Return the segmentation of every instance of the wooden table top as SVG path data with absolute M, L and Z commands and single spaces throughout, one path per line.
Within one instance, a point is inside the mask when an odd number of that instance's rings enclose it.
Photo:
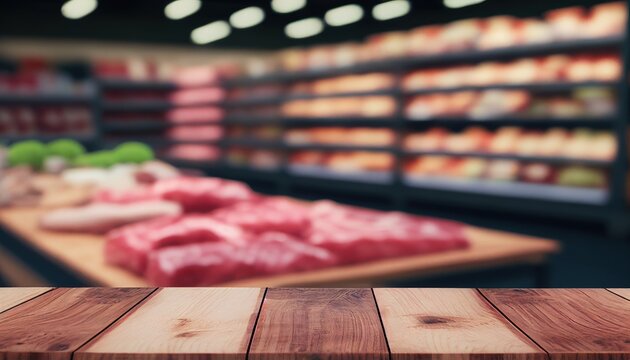
M 504 359 L 543 360 L 630 359 L 630 289 L 528 289 L 326 288 L 64 288 L 0 288 L 0 359 L 181 359 Z
M 223 285 L 228 286 L 252 286 L 257 287 L 276 286 L 343 286 L 361 284 L 371 286 L 388 280 L 409 277 L 419 278 L 439 274 L 489 268 L 508 265 L 531 264 L 543 263 L 550 254 L 559 251 L 559 245 L 555 241 L 491 230 L 471 227 L 467 230 L 472 242 L 470 249 L 452 251 L 378 261 L 368 263 L 272 277 L 248 279 Z M 0 224 L 23 239 L 28 245 L 75 272 L 94 286 L 149 286 L 144 279 L 125 270 L 105 263 L 103 250 L 104 240 L 102 236 L 85 234 L 55 233 L 39 229 L 37 225 L 39 217 L 45 210 L 37 208 L 14 208 L 0 211 Z

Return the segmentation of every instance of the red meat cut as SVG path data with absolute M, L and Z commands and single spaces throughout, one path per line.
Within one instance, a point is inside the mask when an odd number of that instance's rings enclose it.
M 467 247 L 468 241 L 465 235 L 463 224 L 442 220 L 412 216 L 396 212 L 383 212 L 344 206 L 328 201 L 319 201 L 311 208 L 311 225 L 307 238 L 308 243 L 327 249 L 340 258 L 342 263 L 347 264 L 403 256 L 407 256 Z
M 239 228 L 213 219 L 206 215 L 189 215 L 185 216 L 177 216 L 163 217 L 122 227 L 108 233 L 105 248 L 106 262 L 124 267 L 138 274 L 143 274 L 146 267 L 146 260 L 150 252 L 156 249 L 173 246 L 209 242 L 222 242 L 237 246 L 244 246 L 247 242 L 248 235 Z
M 239 226 L 245 230 L 255 233 L 261 233 L 271 231 L 284 233 L 301 237 L 310 226 L 309 211 L 309 206 L 302 202 L 283 197 L 268 197 L 256 202 L 241 202 L 229 207 L 225 207 L 217 210 L 211 213 L 212 217 L 223 222 Z
M 266 276 L 319 269 L 335 265 L 338 261 L 330 252 L 301 242 L 286 234 L 270 232 L 262 235 L 248 246 L 238 247 L 224 243 L 213 243 L 195 244 L 158 250 L 151 253 L 148 263 L 146 277 L 149 282 L 158 286 L 205 286 L 254 277 Z

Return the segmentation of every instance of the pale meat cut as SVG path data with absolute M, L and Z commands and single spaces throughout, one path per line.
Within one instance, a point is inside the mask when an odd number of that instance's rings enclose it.
M 299 241 L 287 234 L 268 232 L 247 246 L 240 247 L 225 243 L 216 243 L 194 244 L 185 246 L 162 249 L 151 253 L 147 267 L 146 277 L 148 281 L 157 286 L 202 286 L 213 285 L 242 279 L 319 269 L 336 265 L 337 260 L 330 252 Z

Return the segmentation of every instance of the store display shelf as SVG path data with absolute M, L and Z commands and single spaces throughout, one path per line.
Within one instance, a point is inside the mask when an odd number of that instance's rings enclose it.
M 343 92 L 336 93 L 314 94 L 296 94 L 292 95 L 290 94 L 283 97 L 283 100 L 304 100 L 313 99 L 328 98 L 351 97 L 374 96 L 392 95 L 391 96 L 397 95 L 400 93 L 400 89 L 395 88 L 386 89 L 369 91 Z
M 612 166 L 612 161 L 608 160 L 586 159 L 565 157 L 537 156 L 531 156 L 512 154 L 501 154 L 481 152 L 463 152 L 441 151 L 408 150 L 403 153 L 408 156 L 437 156 L 460 157 L 474 157 L 492 159 L 496 159 L 515 160 L 525 162 L 538 162 L 563 165 L 580 165 L 598 167 L 607 167 Z
M 150 80 L 139 80 L 125 79 L 119 78 L 121 79 L 99 79 L 98 83 L 103 90 L 127 90 L 132 91 L 143 90 L 170 91 L 175 89 L 178 87 L 173 83 L 168 81 Z
M 614 123 L 616 119 L 610 116 L 603 116 L 601 117 L 586 117 L 554 118 L 550 117 L 544 118 L 508 117 L 481 119 L 472 119 L 460 117 L 447 117 L 435 118 L 424 120 L 405 118 L 405 126 L 409 128 L 443 127 L 448 128 L 455 128 L 469 126 L 482 126 L 486 127 L 511 126 L 534 127 L 542 127 L 547 128 L 551 127 L 570 128 L 578 127 L 599 128 L 610 128 Z
M 358 151 L 381 152 L 387 152 L 391 153 L 398 152 L 396 148 L 392 146 L 378 146 L 345 144 L 321 144 L 313 143 L 305 144 L 285 143 L 286 148 L 290 150 L 300 150 L 323 151 Z
M 254 138 L 248 137 L 243 138 L 226 138 L 221 141 L 222 144 L 226 146 L 246 147 L 259 148 L 276 149 L 280 149 L 284 147 L 283 143 L 277 140 L 270 140 Z
M 83 143 L 87 143 L 96 142 L 96 135 L 92 134 L 79 135 L 65 134 L 52 134 L 50 135 L 0 135 L 0 145 L 4 142 L 11 143 L 19 141 L 30 140 L 34 140 L 44 142 L 52 141 L 60 139 L 71 139 Z
M 273 104 L 277 104 L 281 103 L 285 100 L 285 96 L 265 96 L 263 97 L 253 97 L 238 99 L 224 100 L 221 104 L 226 107 L 231 107 L 252 106 Z
M 391 184 L 393 180 L 393 172 L 376 172 L 362 171 L 342 172 L 333 170 L 322 166 L 301 165 L 292 164 L 288 166 L 288 172 L 291 174 L 303 177 L 344 181 L 351 182 L 377 184 Z
M 534 184 L 510 182 L 487 181 L 471 179 L 459 180 L 450 178 L 436 177 L 431 177 L 405 176 L 403 181 L 408 187 L 471 193 L 529 199 L 536 199 L 559 202 L 575 203 L 593 205 L 604 205 L 608 200 L 608 191 L 604 189 L 590 188 L 582 188 L 542 184 Z
M 361 127 L 390 127 L 398 123 L 396 118 L 371 118 L 367 119 L 363 118 L 338 118 L 334 119 L 330 118 L 284 118 L 280 120 L 282 124 L 289 127 L 301 127 L 324 126 Z
M 223 123 L 226 125 L 250 125 L 257 126 L 255 125 L 277 124 L 280 122 L 279 117 L 275 116 L 228 116 L 223 119 Z
M 169 101 L 165 100 L 131 100 L 119 101 L 107 100 L 103 102 L 103 111 L 115 111 L 119 112 L 136 111 L 165 111 L 170 109 L 174 107 L 175 105 Z
M 113 147 L 117 145 L 125 142 L 134 141 L 145 143 L 151 146 L 155 147 L 170 146 L 170 145 L 185 144 L 215 145 L 219 142 L 215 140 L 189 140 L 167 139 L 158 136 L 152 137 L 132 136 L 128 136 L 123 138 L 109 139 L 103 140 L 107 147 Z
M 499 84 L 479 86 L 466 86 L 452 87 L 402 90 L 404 95 L 419 95 L 439 93 L 466 91 L 504 90 L 523 90 L 540 93 L 541 92 L 550 93 L 571 91 L 579 88 L 604 87 L 614 87 L 619 85 L 619 82 L 615 81 L 590 81 L 586 82 L 567 82 L 545 83 L 533 83 L 511 84 Z
M 108 132 L 138 131 L 151 130 L 159 130 L 177 126 L 192 126 L 215 125 L 221 125 L 221 123 L 216 121 L 192 122 L 171 122 L 163 120 L 135 120 L 131 121 L 122 121 L 104 122 L 102 127 L 103 131 Z
M 14 94 L 0 94 L 0 105 L 19 105 L 36 106 L 59 105 L 88 105 L 96 101 L 97 97 L 93 95 L 60 94 L 22 94 L 18 95 Z
M 612 36 L 603 38 L 572 40 L 539 44 L 525 45 L 487 50 L 473 50 L 465 52 L 450 53 L 422 56 L 411 56 L 402 58 L 383 60 L 337 68 L 319 69 L 294 72 L 282 72 L 256 77 L 243 77 L 226 80 L 222 83 L 227 87 L 249 86 L 266 83 L 299 81 L 304 79 L 334 76 L 351 73 L 362 73 L 374 71 L 393 71 L 451 64 L 464 63 L 473 63 L 488 60 L 494 61 L 550 54 L 585 52 L 591 52 L 620 47 L 624 41 L 624 36 Z

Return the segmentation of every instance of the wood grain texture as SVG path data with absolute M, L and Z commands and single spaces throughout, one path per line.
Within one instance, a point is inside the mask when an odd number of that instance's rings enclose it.
M 511 265 L 541 263 L 550 255 L 560 250 L 558 243 L 550 240 L 473 227 L 469 227 L 466 232 L 471 240 L 471 247 L 467 249 L 378 261 L 301 273 L 289 274 L 271 277 L 255 278 L 224 284 L 222 286 L 275 287 L 316 286 L 356 286 L 360 284 L 377 285 L 393 279 L 410 278 L 418 278 Z M 103 246 L 104 240 L 102 236 L 83 234 L 53 233 L 41 230 L 37 226 L 39 217 L 44 213 L 44 209 L 38 208 L 0 209 L 0 223 L 21 237 L 31 247 L 73 270 L 79 275 L 97 286 L 150 286 L 144 279 L 121 268 L 105 264 Z
M 152 292 L 153 289 L 120 288 L 116 289 L 96 288 L 75 288 L 71 289 L 55 289 L 19 306 L 6 311 L 0 314 L 0 359 L 71 359 L 72 352 L 96 335 Z
M 165 359 L 245 359 L 254 326 L 264 293 L 264 289 L 244 288 L 166 288 L 160 290 L 133 312 L 126 316 L 101 335 L 82 348 L 75 354 L 74 359 L 80 360 Z
M 48 291 L 52 289 L 50 288 L 38 287 L 34 288 L 30 287 L 25 287 L 21 288 L 0 288 L 0 313 L 14 307 Z
M 616 288 L 612 289 L 607 289 L 610 291 L 614 292 L 614 293 L 627 299 L 630 300 L 630 288 Z
M 248 359 L 387 359 L 389 354 L 371 289 L 269 289 L 264 300 Z
M 603 289 L 498 289 L 494 290 L 481 290 L 482 294 L 490 301 L 519 328 L 550 354 L 552 359 L 592 360 L 597 359 L 630 359 L 630 302 Z
M 475 289 L 373 289 L 379 308 L 393 360 L 412 359 L 428 359 L 453 360 L 478 359 L 545 360 L 546 353 L 519 331 L 487 302 Z

